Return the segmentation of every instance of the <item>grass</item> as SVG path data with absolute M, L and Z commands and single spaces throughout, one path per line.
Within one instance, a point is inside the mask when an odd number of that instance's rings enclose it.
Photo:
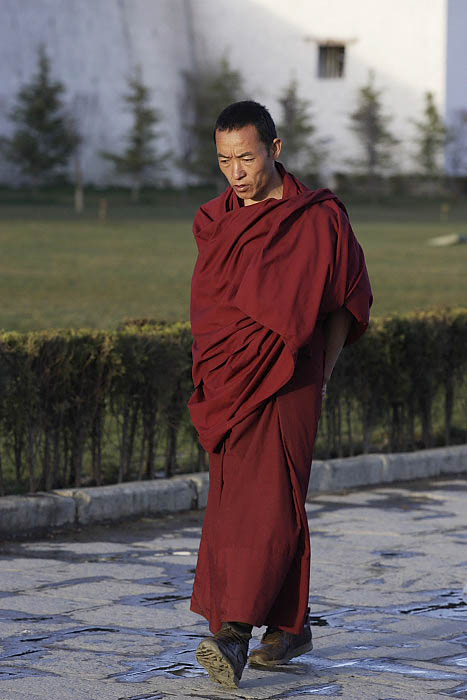
M 395 209 L 383 206 L 373 211 L 360 206 L 350 207 L 354 228 L 365 252 L 375 298 L 373 313 L 378 316 L 442 306 L 465 306 L 467 302 L 467 245 L 439 248 L 429 247 L 426 242 L 433 237 L 451 233 L 467 233 L 467 203 L 460 203 L 451 213 L 448 221 L 440 221 L 439 205 L 432 202 L 414 202 Z
M 45 191 L 33 202 L 27 193 L 4 190 L 0 192 L 0 295 L 0 329 L 25 331 L 47 328 L 82 327 L 113 329 L 125 318 L 144 317 L 169 320 L 186 319 L 189 313 L 190 279 L 196 256 L 196 248 L 191 231 L 192 219 L 197 206 L 213 194 L 206 191 L 146 193 L 140 205 L 130 205 L 126 194 L 118 191 L 94 192 L 87 196 L 85 212 L 81 215 L 74 214 L 70 191 Z M 461 306 L 467 302 L 467 245 L 444 248 L 428 248 L 427 241 L 431 237 L 454 232 L 467 233 L 467 201 L 461 200 L 451 205 L 448 221 L 440 221 L 440 201 L 398 200 L 378 205 L 347 201 L 354 229 L 364 249 L 375 294 L 374 314 L 378 316 L 390 313 L 424 309 L 442 305 Z M 99 200 L 105 197 L 108 203 L 107 221 L 98 221 Z

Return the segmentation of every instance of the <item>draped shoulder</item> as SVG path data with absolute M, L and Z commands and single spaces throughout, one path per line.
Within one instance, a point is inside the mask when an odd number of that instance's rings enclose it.
M 356 340 L 367 328 L 372 295 L 362 250 L 352 231 L 345 207 L 329 189 L 310 190 L 278 164 L 283 180 L 284 190 L 282 199 L 268 199 L 251 206 L 243 207 L 231 188 L 201 207 L 196 215 L 193 229 L 199 252 L 192 280 L 191 318 L 193 334 L 193 377 L 196 389 L 189 404 L 194 424 L 206 449 L 213 451 L 232 426 L 282 387 L 293 376 L 298 350 L 310 344 L 318 322 L 342 306 L 347 306 L 355 318 L 347 343 Z

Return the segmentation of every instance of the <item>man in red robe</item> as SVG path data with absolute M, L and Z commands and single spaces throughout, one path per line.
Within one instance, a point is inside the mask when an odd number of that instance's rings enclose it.
M 343 345 L 354 341 L 367 329 L 372 298 L 363 253 L 353 233 L 343 204 L 329 189 L 309 190 L 277 161 L 282 145 L 268 110 L 254 101 L 231 104 L 219 116 L 214 131 L 219 166 L 229 183 L 226 192 L 199 208 L 193 226 L 199 253 L 192 279 L 193 375 L 195 390 L 188 406 L 201 443 L 210 454 L 210 487 L 190 608 L 208 619 L 213 636 L 202 641 L 195 655 L 214 680 L 227 687 L 237 687 L 246 663 L 252 626 L 268 626 L 259 647 L 250 653 L 250 663 L 272 667 L 312 649 L 308 602 L 310 561 L 310 542 L 305 506 L 314 442 L 325 388 Z

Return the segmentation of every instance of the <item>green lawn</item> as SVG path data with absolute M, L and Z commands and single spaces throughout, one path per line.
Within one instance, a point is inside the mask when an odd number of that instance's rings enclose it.
M 392 313 L 426 309 L 437 306 L 467 306 L 467 244 L 438 248 L 428 246 L 427 241 L 433 237 L 451 233 L 464 233 L 467 237 L 467 204 L 460 205 L 452 212 L 449 221 L 440 222 L 439 207 L 427 202 L 424 208 L 418 204 L 412 208 L 408 205 L 402 210 L 393 210 L 382 208 L 378 211 L 369 212 L 360 207 L 350 207 L 354 229 L 364 249 L 372 283 L 375 299 L 373 313 L 378 316 Z
M 32 329 L 70 327 L 114 328 L 125 318 L 144 317 L 171 320 L 188 318 L 190 279 L 197 251 L 191 233 L 191 220 L 197 205 L 209 196 L 207 192 L 189 193 L 159 193 L 137 206 L 129 206 L 121 193 L 108 193 L 109 211 L 107 222 L 99 222 L 97 215 L 99 193 L 88 197 L 85 215 L 78 216 L 73 212 L 69 193 L 55 198 L 44 196 L 32 204 L 23 192 L 23 199 L 0 193 L 0 295 L 0 329 L 26 331 Z M 364 248 L 375 294 L 374 315 L 380 315 L 442 305 L 463 306 L 467 304 L 467 245 L 444 248 L 430 248 L 426 244 L 430 237 L 454 232 L 467 233 L 467 203 L 464 199 L 451 207 L 448 221 L 440 221 L 440 203 L 435 201 L 411 201 L 370 206 L 355 202 L 347 202 L 354 229 Z

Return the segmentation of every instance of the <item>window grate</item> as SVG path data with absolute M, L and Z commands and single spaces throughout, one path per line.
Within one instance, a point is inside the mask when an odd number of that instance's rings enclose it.
M 344 76 L 345 50 L 345 45 L 329 45 L 319 45 L 318 76 L 320 78 L 340 78 Z

